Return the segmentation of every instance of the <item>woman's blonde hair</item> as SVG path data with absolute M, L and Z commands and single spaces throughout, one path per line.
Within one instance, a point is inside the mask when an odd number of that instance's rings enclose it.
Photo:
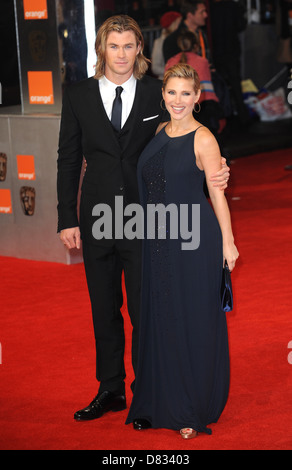
M 121 33 L 127 31 L 132 31 L 135 35 L 137 43 L 137 46 L 140 45 L 140 50 L 136 57 L 133 73 L 136 79 L 141 79 L 146 72 L 147 71 L 150 60 L 145 57 L 143 53 L 144 45 L 144 39 L 141 31 L 136 21 L 127 15 L 120 15 L 116 16 L 113 16 L 107 19 L 101 26 L 98 31 L 95 44 L 95 48 L 97 56 L 97 61 L 94 78 L 97 79 L 101 78 L 104 74 L 105 68 L 105 59 L 106 43 L 109 33 L 114 31 Z
M 184 63 L 178 63 L 167 70 L 164 75 L 162 89 L 165 90 L 167 83 L 170 78 L 179 78 L 190 79 L 194 81 L 194 90 L 196 94 L 197 94 L 201 87 L 200 86 L 200 80 L 198 74 L 195 69 L 188 64 Z

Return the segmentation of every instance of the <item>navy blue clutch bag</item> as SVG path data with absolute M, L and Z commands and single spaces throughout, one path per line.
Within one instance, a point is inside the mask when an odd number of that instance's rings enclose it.
M 225 312 L 229 312 L 232 311 L 233 307 L 233 294 L 232 289 L 231 274 L 227 263 L 225 260 L 225 266 L 224 264 L 223 272 L 221 290 L 221 304 L 222 308 Z

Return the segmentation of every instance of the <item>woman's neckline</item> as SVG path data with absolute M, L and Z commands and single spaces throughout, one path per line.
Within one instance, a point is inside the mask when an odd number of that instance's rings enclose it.
M 188 135 L 192 133 L 198 131 L 196 130 L 200 128 L 201 127 L 205 127 L 202 125 L 200 125 L 195 129 L 179 136 L 175 136 L 173 137 L 169 136 L 167 132 L 166 131 L 166 126 L 167 128 L 168 124 L 166 124 L 163 129 L 167 137 L 171 138 L 169 139 L 174 139 L 183 137 Z

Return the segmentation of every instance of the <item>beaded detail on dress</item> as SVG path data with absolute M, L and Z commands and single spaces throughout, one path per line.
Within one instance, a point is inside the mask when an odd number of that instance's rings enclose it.
M 166 222 L 166 218 L 154 216 L 155 208 L 156 204 L 162 204 L 166 207 L 166 180 L 164 166 L 164 161 L 167 148 L 167 144 L 157 153 L 151 158 L 147 162 L 144 166 L 142 172 L 143 178 L 147 188 L 147 214 L 150 214 L 151 221 L 155 220 L 155 230 L 151 232 L 154 234 L 154 238 L 149 240 L 151 267 L 154 279 L 160 279 L 159 284 L 154 283 L 151 287 L 152 300 L 157 303 L 156 313 L 158 317 L 162 311 L 169 311 L 166 307 L 169 300 L 169 289 L 170 283 L 169 278 L 170 274 L 169 263 L 169 247 L 165 240 L 168 234 Z M 166 328 L 167 330 L 167 321 Z
M 144 180 L 146 184 L 148 193 L 147 204 L 154 204 L 163 202 L 165 199 L 166 182 L 164 170 L 164 159 L 166 151 L 166 145 L 146 163 L 143 168 L 142 172 Z

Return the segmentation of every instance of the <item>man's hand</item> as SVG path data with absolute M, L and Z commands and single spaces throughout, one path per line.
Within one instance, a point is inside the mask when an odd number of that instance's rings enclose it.
M 69 249 L 75 248 L 80 249 L 80 231 L 79 227 L 72 227 L 74 228 L 70 228 L 62 230 L 60 234 L 60 238 L 64 245 Z
M 213 182 L 213 186 L 218 188 L 219 186 L 220 190 L 224 190 L 227 188 L 228 184 L 227 185 L 230 175 L 230 168 L 226 165 L 226 160 L 223 156 L 221 159 L 222 163 L 222 169 L 220 170 L 215 174 L 211 176 L 210 181 Z

